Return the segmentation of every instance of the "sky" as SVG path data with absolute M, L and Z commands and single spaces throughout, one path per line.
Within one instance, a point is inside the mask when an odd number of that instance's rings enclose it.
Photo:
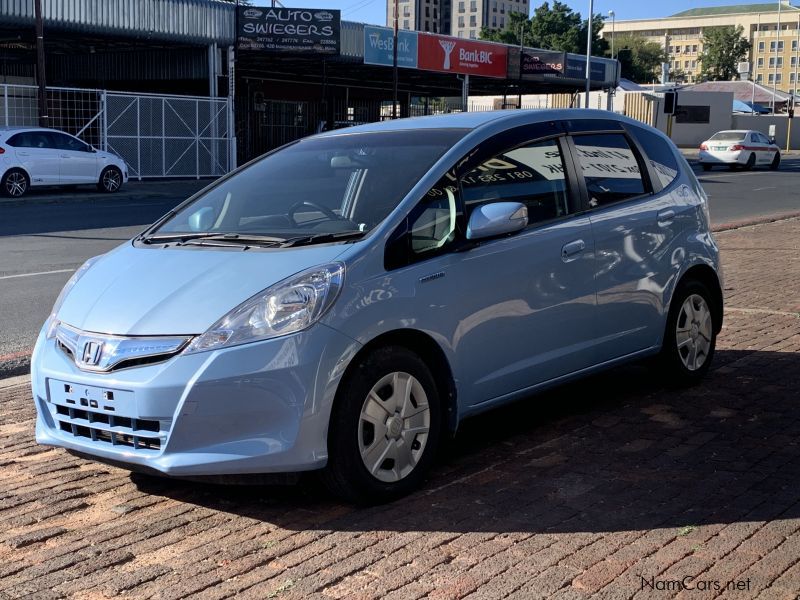
M 752 3 L 757 0 L 669 0 L 669 2 L 650 2 L 639 0 L 594 0 L 594 13 L 607 15 L 609 10 L 614 10 L 617 20 L 663 17 L 691 8 Z M 284 6 L 302 8 L 319 8 L 340 9 L 344 20 L 356 21 L 382 25 L 386 25 L 386 0 L 281 0 Z M 567 0 L 566 4 L 583 15 L 588 12 L 589 0 Z M 252 3 L 261 6 L 266 6 L 270 4 L 269 0 L 256 0 Z M 542 0 L 531 0 L 531 8 L 542 5 Z

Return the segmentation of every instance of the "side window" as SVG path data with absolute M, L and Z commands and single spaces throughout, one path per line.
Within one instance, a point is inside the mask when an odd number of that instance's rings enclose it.
M 645 193 L 645 186 L 636 157 L 623 134 L 592 134 L 578 136 L 574 138 L 578 161 L 581 167 L 588 193 L 590 207 L 595 208 L 641 195 Z
M 640 143 L 652 166 L 655 170 L 662 187 L 667 187 L 677 177 L 679 169 L 679 164 L 670 143 L 657 134 L 645 129 L 631 126 L 631 130 Z
M 14 135 L 8 139 L 7 144 L 13 147 L 30 147 L 31 144 L 28 132 L 22 132 Z
M 451 174 L 447 174 L 430 190 L 412 213 L 410 222 L 411 248 L 413 253 L 419 255 L 427 253 L 432 253 L 445 247 L 447 243 L 455 240 L 458 211 L 457 195 L 458 191 L 455 179 Z
M 53 132 L 49 133 L 50 142 L 49 146 L 57 149 L 73 151 L 83 151 L 85 147 L 84 143 L 70 136 L 61 133 Z
M 48 135 L 44 132 L 29 132 L 29 144 L 27 147 L 43 149 L 51 148 L 52 146 Z
M 536 223 L 568 215 L 568 190 L 563 158 L 558 140 L 550 140 L 532 143 L 498 154 L 463 176 L 461 182 L 467 218 L 476 207 L 484 204 L 501 201 L 521 202 L 528 207 L 529 223 Z

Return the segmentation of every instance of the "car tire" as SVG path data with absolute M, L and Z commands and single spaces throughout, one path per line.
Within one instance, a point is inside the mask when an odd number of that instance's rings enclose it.
M 746 163 L 744 168 L 747 170 L 752 170 L 755 166 L 756 162 L 756 158 L 755 153 L 751 152 L 751 153 Z
M 116 193 L 122 186 L 123 177 L 120 169 L 112 166 L 104 168 L 97 185 L 99 191 L 106 193 Z
M 773 159 L 773 160 L 769 166 L 770 170 L 778 170 L 780 166 L 781 160 L 781 156 L 779 152 L 778 151 Z
M 12 168 L 4 174 L 0 182 L 0 186 L 3 196 L 11 198 L 21 198 L 27 193 L 30 187 L 30 180 L 27 174 L 22 169 L 16 168 Z
M 716 324 L 720 322 L 720 315 L 716 314 L 721 308 L 717 306 L 707 286 L 695 279 L 680 283 L 674 294 L 670 306 L 662 347 L 658 360 L 662 372 L 668 385 L 676 387 L 684 387 L 696 384 L 706 375 L 713 360 L 716 342 Z
M 387 346 L 375 350 L 359 361 L 347 374 L 340 385 L 331 417 L 328 438 L 328 462 L 321 474 L 323 481 L 331 492 L 345 500 L 359 504 L 376 504 L 390 501 L 407 494 L 419 486 L 434 460 L 439 442 L 441 426 L 441 403 L 436 383 L 430 370 L 418 355 L 401 346 Z
M 709 171 L 712 169 L 712 165 L 707 163 L 701 163 L 701 168 L 702 166 L 703 171 Z

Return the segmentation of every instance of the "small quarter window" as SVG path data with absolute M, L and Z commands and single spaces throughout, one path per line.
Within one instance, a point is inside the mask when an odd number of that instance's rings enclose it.
M 574 141 L 578 159 L 588 191 L 590 208 L 594 208 L 636 197 L 645 193 L 645 186 L 636 157 L 625 136 L 618 134 L 593 134 L 575 137 Z
M 456 238 L 456 225 L 458 213 L 458 206 L 457 199 L 458 189 L 453 176 L 449 174 L 443 177 L 427 194 L 412 214 L 410 223 L 411 249 L 414 254 L 421 254 L 438 251 Z
M 630 126 L 631 131 L 641 145 L 651 165 L 655 170 L 662 187 L 666 187 L 674 181 L 678 175 L 679 167 L 678 161 L 672 148 L 670 143 L 657 134 L 653 132 L 640 127 Z

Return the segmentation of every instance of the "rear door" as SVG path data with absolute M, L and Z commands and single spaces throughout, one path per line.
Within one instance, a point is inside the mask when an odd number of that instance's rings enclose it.
M 572 146 L 583 175 L 584 192 L 595 241 L 598 343 L 598 358 L 601 363 L 643 351 L 658 344 L 663 333 L 663 297 L 674 271 L 672 254 L 679 250 L 680 215 L 674 201 L 671 188 L 680 168 L 670 144 L 657 134 L 639 127 L 627 126 L 627 131 L 617 122 L 608 122 L 608 131 L 587 131 L 577 122 L 573 128 Z M 642 150 L 642 145 L 650 148 L 649 161 Z
M 754 132 L 752 135 L 759 148 L 759 164 L 770 164 L 774 158 L 777 148 L 777 147 L 770 143 L 769 139 L 763 134 L 759 132 Z
M 29 131 L 16 134 L 9 139 L 7 144 L 15 149 L 16 156 L 23 169 L 28 173 L 32 186 L 45 185 L 57 185 L 59 181 L 59 159 L 57 151 L 51 147 L 51 142 L 46 131 Z
M 97 156 L 89 145 L 74 137 L 60 132 L 49 132 L 52 147 L 57 148 L 60 162 L 60 184 L 77 184 L 96 183 L 99 178 L 97 171 Z

